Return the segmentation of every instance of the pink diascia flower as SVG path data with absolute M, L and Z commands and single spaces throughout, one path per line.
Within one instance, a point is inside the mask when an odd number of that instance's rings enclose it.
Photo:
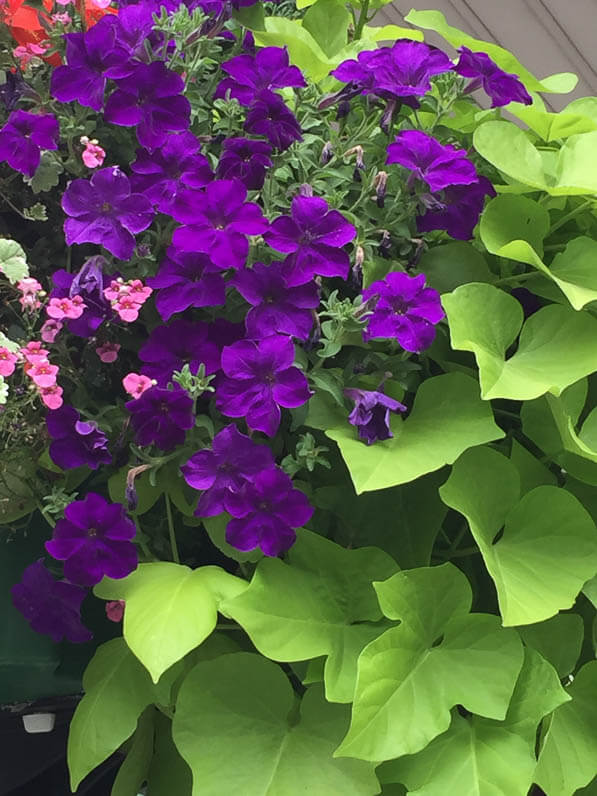
M 134 398 L 138 398 L 148 389 L 155 386 L 156 382 L 145 375 L 142 375 L 131 372 L 124 377 L 122 381 L 123 386 L 126 392 Z
M 116 361 L 120 347 L 120 344 L 113 342 L 108 342 L 108 341 L 95 348 L 95 350 L 100 359 L 104 363 L 112 363 Z
M 54 24 L 59 23 L 65 25 L 69 24 L 72 20 L 69 14 L 65 12 L 66 13 L 58 13 L 51 15 L 51 20 Z
M 25 311 L 33 312 L 41 307 L 41 303 L 39 300 L 38 295 L 43 289 L 41 284 L 35 279 L 31 277 L 26 277 L 17 283 L 17 288 L 22 294 L 19 299 L 22 309 Z
M 85 148 L 81 156 L 83 163 L 89 168 L 96 168 L 102 165 L 104 161 L 106 153 L 104 149 L 100 146 L 97 139 L 90 139 L 86 136 L 82 136 L 80 141 L 85 147 Z
M 63 328 L 63 323 L 59 320 L 49 318 L 44 323 L 41 328 L 40 335 L 43 341 L 47 343 L 53 343 L 61 329 Z
M 46 361 L 49 353 L 47 349 L 43 348 L 41 342 L 37 341 L 29 341 L 26 346 L 21 348 L 20 353 L 28 364 L 32 365 L 39 362 Z
M 52 387 L 56 382 L 56 378 L 59 370 L 58 366 L 52 364 L 46 360 L 32 365 L 26 369 L 27 374 L 39 388 Z
M 124 282 L 121 277 L 116 280 L 112 280 L 110 284 L 104 291 L 104 295 L 111 303 L 113 309 L 124 322 L 131 322 L 137 320 L 140 308 L 153 292 L 151 288 L 143 284 L 141 280 L 135 279 Z
M 84 302 L 80 295 L 76 295 L 71 298 L 66 297 L 62 298 L 51 298 L 46 309 L 47 314 L 52 318 L 59 320 L 68 319 L 75 319 L 81 317 L 86 307 Z
M 62 388 L 58 384 L 54 384 L 47 387 L 41 387 L 39 392 L 43 403 L 47 407 L 52 410 L 58 409 L 62 406 L 63 402 L 62 396 L 63 392 Z
M 35 58 L 39 58 L 50 48 L 46 45 L 40 45 L 30 42 L 17 46 L 13 51 L 13 56 L 19 60 L 20 69 L 25 69 L 30 62 Z
M 6 377 L 11 375 L 14 371 L 18 357 L 8 349 L 0 345 L 0 376 Z

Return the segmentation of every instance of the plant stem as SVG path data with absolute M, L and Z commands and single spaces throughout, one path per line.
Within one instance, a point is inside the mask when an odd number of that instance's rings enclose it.
M 587 199 L 582 203 L 568 213 L 557 222 L 552 225 L 551 228 L 550 233 L 552 233 L 563 226 L 578 215 L 580 214 L 594 203 L 596 201 L 593 199 Z
M 361 10 L 358 21 L 355 27 L 354 39 L 355 41 L 361 39 L 364 27 L 367 21 L 367 15 L 368 13 L 370 0 L 362 0 Z
M 164 495 L 165 499 L 167 520 L 168 523 L 169 535 L 173 561 L 178 564 L 180 563 L 180 559 L 177 544 L 174 527 L 170 499 L 167 491 Z

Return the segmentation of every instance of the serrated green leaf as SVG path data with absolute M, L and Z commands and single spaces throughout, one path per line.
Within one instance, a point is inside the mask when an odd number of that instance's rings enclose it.
M 399 572 L 384 582 L 374 584 L 384 615 L 401 623 L 369 644 L 361 653 L 350 730 L 337 751 L 338 755 L 355 756 L 361 759 L 381 761 L 419 752 L 436 737 L 447 730 L 451 722 L 450 709 L 459 704 L 482 716 L 500 720 L 504 718 L 523 662 L 522 646 L 516 632 L 501 628 L 497 617 L 485 614 L 469 614 L 472 601 L 471 589 L 465 575 L 450 563 L 440 566 Z
M 76 709 L 70 725 L 67 753 L 68 764 L 73 793 L 88 773 L 105 760 L 135 731 L 138 718 L 148 705 L 153 702 L 152 684 L 145 670 L 130 651 L 122 638 L 116 638 L 100 646 L 86 669 L 83 679 L 84 696 Z
M 572 796 L 578 789 L 590 783 L 597 773 L 597 661 L 592 661 L 584 665 L 567 690 L 573 700 L 558 708 L 554 714 L 544 739 L 535 774 L 534 781 L 550 796 Z
M 326 435 L 337 442 L 351 475 L 357 493 L 381 489 L 409 482 L 454 461 L 467 448 L 504 437 L 504 433 L 496 425 L 490 408 L 480 400 L 478 382 L 462 373 L 450 373 L 428 379 L 419 387 L 410 416 L 406 421 L 395 419 L 393 426 L 394 438 L 367 446 L 357 438 L 355 429 L 347 423 L 342 427 L 326 431 Z
M 42 152 L 40 163 L 35 173 L 31 178 L 24 178 L 24 180 L 31 188 L 34 194 L 49 191 L 57 186 L 59 182 L 60 175 L 64 172 L 64 168 L 60 160 L 54 155 L 49 152 Z
M 348 550 L 312 532 L 300 530 L 297 541 L 288 553 L 288 565 L 277 559 L 264 559 L 259 563 L 249 588 L 237 597 L 223 604 L 222 609 L 243 627 L 260 653 L 273 660 L 289 662 L 327 656 L 324 675 L 327 700 L 334 702 L 350 702 L 354 691 L 357 658 L 364 646 L 384 631 L 387 625 L 379 623 L 382 617 L 372 584 L 373 580 L 387 577 L 398 569 L 396 564 L 384 551 L 371 547 Z
M 519 477 L 515 465 L 501 454 L 486 447 L 466 451 L 455 464 L 449 479 L 440 490 L 440 496 L 445 503 L 465 516 L 497 590 L 501 615 L 505 626 L 532 624 L 549 618 L 561 610 L 572 606 L 585 581 L 597 572 L 597 530 L 590 516 L 573 495 L 556 487 L 540 486 L 520 498 Z M 496 536 L 503 528 L 503 536 L 496 541 Z
M 515 400 L 530 400 L 550 391 L 557 396 L 567 387 L 597 369 L 597 347 L 593 344 L 597 334 L 597 320 L 586 313 L 579 313 L 565 306 L 551 305 L 542 308 L 528 318 L 522 327 L 523 315 L 522 307 L 514 297 L 493 286 L 479 283 L 471 283 L 443 296 L 442 303 L 449 320 L 451 343 L 454 349 L 474 352 L 479 369 L 483 399 L 508 398 Z M 516 339 L 520 331 L 519 344 L 515 354 L 505 361 L 505 352 Z
M 193 772 L 193 796 L 220 796 L 224 793 L 241 793 L 245 796 L 292 796 L 301 792 L 316 796 L 329 796 L 336 793 L 345 796 L 372 796 L 380 791 L 373 764 L 358 760 L 337 760 L 331 756 L 348 722 L 348 707 L 326 703 L 320 686 L 309 687 L 301 702 L 299 720 L 288 720 L 295 708 L 295 699 L 291 686 L 281 669 L 274 663 L 251 653 L 235 653 L 210 662 L 199 663 L 189 674 L 181 688 L 173 724 L 174 742 Z
M 0 272 L 3 273 L 11 284 L 15 284 L 29 275 L 29 271 L 24 250 L 18 243 L 12 240 L 0 239 Z
M 186 566 L 168 562 L 143 563 L 127 577 L 119 580 L 105 578 L 93 589 L 96 596 L 108 600 L 126 600 L 123 628 L 123 634 L 128 646 L 149 672 L 154 682 L 170 667 L 209 636 L 216 626 L 218 607 L 221 601 L 238 593 L 246 588 L 246 582 L 229 574 L 214 565 L 192 570 Z

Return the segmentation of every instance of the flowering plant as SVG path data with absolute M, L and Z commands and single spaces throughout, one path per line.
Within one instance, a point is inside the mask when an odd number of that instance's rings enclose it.
M 70 731 L 68 755 L 72 789 L 115 752 L 122 761 L 112 794 L 276 794 L 476 793 L 569 795 L 596 777 L 597 670 L 593 627 L 597 602 L 597 442 L 595 438 L 597 189 L 597 99 L 577 99 L 557 114 L 546 110 L 541 94 L 570 92 L 575 76 L 558 74 L 539 82 L 508 51 L 461 34 L 437 12 L 410 12 L 408 28 L 369 26 L 382 0 L 301 0 L 301 8 L 243 0 L 56 3 L 7 3 L 4 9 L 0 142 L 0 287 L 3 297 L 0 339 L 1 524 L 18 535 L 37 512 L 47 524 L 47 540 L 11 590 L 14 605 L 36 632 L 94 649 Z M 113 638 L 97 647 L 86 618 L 89 604 L 102 600 Z M 433 30 L 457 50 L 456 56 L 424 43 L 422 30 Z

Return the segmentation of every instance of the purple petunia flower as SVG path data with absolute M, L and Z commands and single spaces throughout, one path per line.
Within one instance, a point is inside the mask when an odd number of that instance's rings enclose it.
M 69 184 L 62 198 L 62 207 L 69 218 L 63 223 L 67 244 L 91 242 L 102 245 L 115 256 L 124 260 L 130 260 L 136 244 L 134 235 L 148 228 L 153 218 L 153 212 L 150 201 L 143 195 L 132 193 L 128 177 L 117 167 L 108 167 L 95 172 L 90 180 L 76 179 Z
M 109 503 L 100 495 L 90 491 L 83 500 L 71 502 L 64 510 L 65 518 L 56 523 L 51 540 L 45 543 L 46 549 L 54 559 L 64 561 L 64 573 L 66 578 L 72 582 L 83 586 L 94 586 L 105 576 L 117 579 L 125 577 L 137 567 L 137 555 L 135 547 L 131 541 L 135 535 L 136 530 L 133 522 L 125 516 L 123 506 L 118 503 Z
M 377 302 L 372 314 L 368 318 L 366 328 L 362 334 L 365 342 L 375 338 L 395 338 L 404 350 L 418 353 L 431 345 L 435 336 L 435 326 L 444 316 L 439 294 L 436 290 L 425 286 L 425 275 L 421 274 L 413 277 L 401 272 L 391 272 L 382 280 L 373 282 L 362 294 L 364 302 L 377 296 Z
M 244 128 L 248 133 L 265 137 L 272 145 L 280 151 L 286 151 L 294 142 L 302 140 L 301 129 L 297 119 L 279 95 L 267 90 L 257 95 L 249 108 L 245 121 Z
M 243 267 L 249 251 L 249 246 L 246 235 L 260 235 L 267 229 L 268 224 L 259 205 L 251 202 L 245 202 L 247 191 L 244 185 L 237 180 L 219 180 L 208 184 L 203 192 L 184 191 L 179 193 L 175 201 L 172 214 L 175 219 L 188 225 L 174 230 L 173 243 L 179 248 L 185 251 L 203 252 L 209 255 L 214 263 L 222 269 Z
M 467 93 L 473 91 L 481 86 L 492 101 L 491 108 L 502 106 L 514 101 L 528 105 L 532 104 L 532 98 L 517 75 L 504 72 L 485 52 L 473 52 L 468 48 L 463 46 L 458 51 L 461 55 L 458 63 L 453 70 L 464 77 L 473 78 L 472 82 L 466 89 Z
M 311 396 L 306 377 L 298 368 L 294 367 L 294 347 L 289 337 L 275 335 L 258 341 L 243 340 L 224 348 L 222 352 L 222 370 L 226 376 L 219 381 L 216 393 L 216 405 L 223 414 L 230 417 L 245 417 L 248 427 L 273 436 L 279 427 L 281 416 L 280 407 L 295 408 L 305 403 Z
M 381 392 L 350 388 L 344 390 L 344 394 L 356 403 L 347 420 L 358 429 L 359 437 L 369 445 L 379 440 L 385 440 L 393 437 L 390 427 L 389 420 L 390 411 L 395 412 L 405 412 L 407 407 Z
M 131 414 L 131 424 L 136 434 L 136 441 L 138 445 L 145 446 L 155 443 L 158 448 L 167 451 L 184 442 L 187 431 L 194 426 L 193 401 L 186 392 L 177 385 L 172 390 L 156 386 L 145 390 L 140 397 L 124 404 Z
M 255 476 L 238 491 L 229 493 L 224 500 L 226 509 L 234 518 L 228 522 L 226 530 L 226 541 L 239 550 L 248 551 L 259 547 L 266 556 L 276 556 L 290 548 L 296 539 L 294 528 L 304 525 L 313 516 L 313 510 L 303 492 L 293 487 L 292 482 L 287 474 L 277 468 L 266 470 Z
M 300 195 L 294 198 L 291 205 L 291 216 L 282 216 L 273 221 L 269 229 L 264 235 L 265 241 L 275 250 L 292 255 L 287 260 L 291 268 L 287 281 L 288 286 L 297 286 L 311 281 L 315 275 L 347 277 L 350 265 L 349 255 L 340 248 L 353 240 L 356 235 L 356 228 L 350 223 L 336 210 L 330 210 L 325 200 L 317 197 Z
M 14 606 L 24 617 L 36 632 L 48 635 L 57 643 L 64 638 L 74 643 L 82 643 L 92 639 L 92 633 L 81 623 L 80 608 L 86 592 L 83 588 L 64 581 L 57 581 L 43 564 L 41 559 L 27 566 L 22 575 L 21 582 L 12 586 L 11 593 Z
M 264 47 L 254 56 L 247 54 L 239 55 L 221 64 L 221 69 L 230 76 L 222 80 L 216 88 L 214 98 L 223 98 L 229 92 L 231 98 L 235 98 L 243 105 L 249 106 L 259 93 L 265 90 L 272 90 L 288 87 L 306 87 L 306 82 L 299 68 L 289 65 L 288 51 L 284 48 L 274 47 Z
M 486 196 L 495 197 L 496 193 L 490 181 L 484 177 L 479 177 L 478 182 L 463 186 L 450 186 L 445 189 L 444 196 L 441 200 L 433 196 L 428 210 L 421 216 L 417 217 L 417 229 L 422 232 L 440 229 L 445 229 L 451 237 L 461 240 L 467 240 L 473 237 L 473 230 L 477 223 L 484 206 Z
M 183 96 L 184 82 L 180 75 L 169 69 L 160 61 L 155 61 L 150 64 L 141 64 L 136 66 L 133 73 L 118 81 L 118 88 L 111 94 L 106 103 L 104 118 L 108 121 L 121 126 L 136 126 L 139 143 L 150 150 L 159 146 L 167 133 L 187 130 L 190 124 L 190 104 L 187 98 Z
M 21 97 L 27 92 L 28 88 L 27 84 L 24 80 L 20 71 L 14 72 L 7 71 L 5 74 L 5 82 L 0 87 L 0 101 L 4 106 L 5 110 L 9 112 L 13 110 Z
M 200 188 L 210 182 L 214 175 L 207 158 L 199 153 L 200 145 L 195 136 L 190 131 L 167 136 L 163 144 L 151 152 L 142 148 L 136 151 L 136 160 L 131 163 L 131 169 L 134 173 L 131 177 L 131 184 L 133 192 L 144 194 L 160 212 L 169 214 L 178 191 L 182 188 Z
M 211 450 L 202 450 L 193 455 L 181 469 L 187 483 L 195 489 L 205 491 L 199 500 L 195 515 L 204 517 L 215 516 L 225 511 L 224 500 L 230 491 L 238 491 L 246 481 L 251 479 L 260 472 L 274 467 L 274 456 L 268 447 L 258 444 L 239 432 L 235 425 L 231 424 L 223 429 L 214 437 Z
M 58 409 L 48 412 L 46 419 L 47 429 L 52 441 L 49 447 L 49 454 L 52 461 L 64 470 L 79 467 L 84 465 L 96 470 L 100 464 L 111 464 L 112 458 L 107 448 L 107 437 L 98 427 L 96 423 L 82 421 L 78 412 L 71 406 L 64 405 Z
M 174 247 L 169 247 L 166 258 L 161 262 L 157 275 L 146 280 L 146 284 L 156 291 L 155 298 L 156 306 L 163 320 L 169 320 L 172 315 L 190 307 L 221 306 L 225 304 L 225 283 L 221 269 L 215 266 L 206 254 L 179 251 Z
M 288 334 L 304 341 L 308 338 L 313 325 L 313 311 L 319 304 L 319 289 L 314 281 L 294 287 L 289 286 L 290 266 L 285 262 L 274 262 L 267 266 L 262 263 L 255 263 L 251 269 L 244 269 L 236 273 L 231 283 L 252 307 L 246 317 L 247 334 L 251 337 L 260 338 L 279 333 Z
M 123 77 L 130 73 L 133 68 L 129 62 L 129 50 L 116 40 L 120 28 L 117 18 L 111 15 L 107 15 L 85 33 L 76 32 L 65 35 L 67 65 L 58 66 L 51 73 L 50 94 L 61 102 L 78 101 L 80 104 L 98 111 L 102 108 L 107 79 Z
M 450 145 L 443 145 L 434 138 L 426 133 L 416 130 L 406 130 L 396 136 L 395 142 L 387 147 L 387 164 L 397 163 L 412 171 L 412 176 L 424 181 L 428 184 L 431 191 L 438 191 L 451 185 L 467 185 L 478 181 L 478 177 L 474 164 L 468 160 L 466 150 L 460 150 Z
M 0 130 L 0 161 L 5 161 L 14 169 L 32 178 L 40 163 L 41 157 L 41 150 L 56 150 L 58 146 L 59 126 L 57 119 L 51 114 L 34 114 L 21 110 L 16 110 L 11 113 L 6 123 Z
M 263 186 L 267 169 L 274 165 L 270 157 L 272 150 L 269 144 L 262 141 L 251 140 L 244 138 L 229 138 L 224 140 L 216 174 L 221 179 L 239 179 L 248 190 L 260 190 Z
M 209 340 L 209 326 L 205 323 L 177 319 L 167 325 L 159 326 L 153 329 L 147 341 L 139 351 L 139 359 L 145 363 L 141 369 L 142 374 L 156 380 L 159 386 L 166 386 L 175 370 L 181 370 L 184 365 L 188 363 L 193 374 L 197 373 L 200 363 L 205 365 L 207 376 L 214 373 L 220 368 L 220 349 L 215 343 Z
M 108 265 L 104 257 L 98 255 L 88 259 L 76 275 L 61 269 L 55 271 L 52 276 L 55 288 L 50 294 L 50 298 L 59 298 L 81 296 L 85 305 L 82 315 L 78 318 L 66 321 L 69 331 L 74 334 L 81 337 L 89 337 L 93 336 L 101 324 L 114 315 L 109 301 L 105 297 L 103 292 L 108 286 L 113 277 L 104 275 L 102 269 Z

